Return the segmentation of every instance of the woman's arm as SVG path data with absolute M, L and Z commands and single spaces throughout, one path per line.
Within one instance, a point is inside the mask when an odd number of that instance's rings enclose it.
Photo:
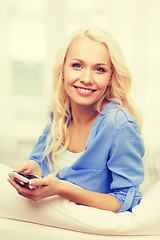
M 41 179 L 34 179 L 30 180 L 30 190 L 29 188 L 25 188 L 16 183 L 13 179 L 11 175 L 9 179 L 8 179 L 11 184 L 15 187 L 19 194 L 32 200 L 37 201 L 44 198 L 56 195 L 58 195 L 65 198 L 70 200 L 76 203 L 101 209 L 116 212 L 120 210 L 121 206 L 119 202 L 115 197 L 108 194 L 105 194 L 89 191 L 76 186 L 68 182 L 61 180 L 60 180 L 52 175 L 50 175 L 46 177 Z
M 78 204 L 80 204 L 97 208 L 110 211 L 115 212 L 119 211 L 121 207 L 120 203 L 114 196 L 107 194 L 99 193 L 86 190 L 78 187 L 74 185 L 64 181 L 60 185 L 59 194 L 60 196 L 68 199 Z

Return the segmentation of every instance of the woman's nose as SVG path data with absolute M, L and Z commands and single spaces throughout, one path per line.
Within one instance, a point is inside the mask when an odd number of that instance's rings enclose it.
M 93 81 L 91 71 L 90 69 L 85 69 L 81 77 L 81 82 L 83 82 L 85 84 L 89 84 L 89 85 L 93 83 Z

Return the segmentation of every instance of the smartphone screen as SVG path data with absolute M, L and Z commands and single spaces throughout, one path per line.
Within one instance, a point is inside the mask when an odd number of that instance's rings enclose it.
M 20 175 L 30 180 L 30 179 L 37 178 L 41 178 L 35 175 L 29 174 L 17 173 Z

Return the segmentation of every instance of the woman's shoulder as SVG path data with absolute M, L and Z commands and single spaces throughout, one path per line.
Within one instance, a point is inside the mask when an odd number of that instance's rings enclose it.
M 129 123 L 131 123 L 135 125 L 137 125 L 136 121 L 126 108 L 122 107 L 121 107 L 117 104 L 113 102 L 110 102 L 110 103 L 106 105 L 104 109 L 103 109 L 101 113 L 101 117 L 100 118 L 103 123 L 108 125 L 108 124 L 112 125 L 116 128 L 120 128 L 124 126 Z

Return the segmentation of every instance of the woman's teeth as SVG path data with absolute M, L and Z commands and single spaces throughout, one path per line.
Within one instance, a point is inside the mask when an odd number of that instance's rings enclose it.
M 78 88 L 78 90 L 85 93 L 89 93 L 94 91 L 95 90 L 81 88 Z

